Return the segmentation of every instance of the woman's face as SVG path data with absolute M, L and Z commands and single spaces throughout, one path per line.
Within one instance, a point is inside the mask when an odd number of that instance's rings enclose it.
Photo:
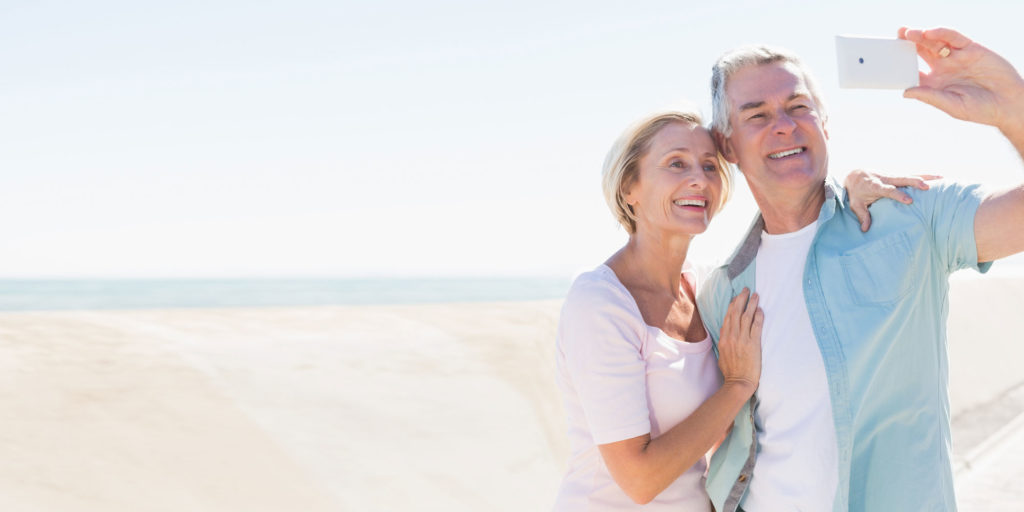
M 664 127 L 652 138 L 648 152 L 639 160 L 637 179 L 629 188 L 625 196 L 626 202 L 632 206 L 637 218 L 637 232 L 652 231 L 674 234 L 696 235 L 705 231 L 718 206 L 722 188 L 722 173 L 716 148 L 709 132 L 699 125 L 672 123 Z

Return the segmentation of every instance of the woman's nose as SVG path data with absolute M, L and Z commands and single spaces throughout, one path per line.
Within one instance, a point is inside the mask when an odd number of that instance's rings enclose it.
M 708 179 L 702 168 L 697 168 L 694 172 L 688 173 L 687 179 L 688 181 L 687 187 L 700 190 L 706 187 L 708 182 Z

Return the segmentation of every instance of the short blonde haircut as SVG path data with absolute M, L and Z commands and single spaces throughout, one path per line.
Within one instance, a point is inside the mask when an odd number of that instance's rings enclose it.
M 703 127 L 703 122 L 699 114 L 692 112 L 670 111 L 651 115 L 635 123 L 623 133 L 613 145 L 606 157 L 602 173 L 602 186 L 606 202 L 617 220 L 632 236 L 636 231 L 636 216 L 631 206 L 626 203 L 625 195 L 638 178 L 639 162 L 649 151 L 652 139 L 663 128 L 674 123 L 678 123 L 691 126 L 695 125 Z M 722 191 L 717 205 L 713 205 L 716 211 L 724 205 L 731 191 L 731 166 L 722 156 L 720 151 L 716 151 L 716 157 L 722 181 Z

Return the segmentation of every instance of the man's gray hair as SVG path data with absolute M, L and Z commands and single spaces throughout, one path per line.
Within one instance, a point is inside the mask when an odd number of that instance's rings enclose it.
M 796 67 L 803 78 L 823 122 L 827 120 L 827 111 L 822 97 L 811 73 L 795 54 L 782 48 L 759 45 L 736 48 L 722 55 L 713 66 L 711 82 L 713 111 L 712 128 L 725 136 L 730 136 L 732 129 L 730 118 L 730 107 L 726 93 L 726 87 L 729 79 L 737 71 L 747 66 L 780 63 L 789 63 Z

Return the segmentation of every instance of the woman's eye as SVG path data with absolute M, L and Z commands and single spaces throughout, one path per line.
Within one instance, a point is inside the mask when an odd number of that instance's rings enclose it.
M 716 165 L 712 164 L 705 164 L 703 169 L 707 172 L 716 172 L 718 171 L 718 167 Z
M 672 161 L 669 165 L 670 167 L 677 168 L 681 168 L 685 167 L 683 162 L 676 160 L 677 161 Z

